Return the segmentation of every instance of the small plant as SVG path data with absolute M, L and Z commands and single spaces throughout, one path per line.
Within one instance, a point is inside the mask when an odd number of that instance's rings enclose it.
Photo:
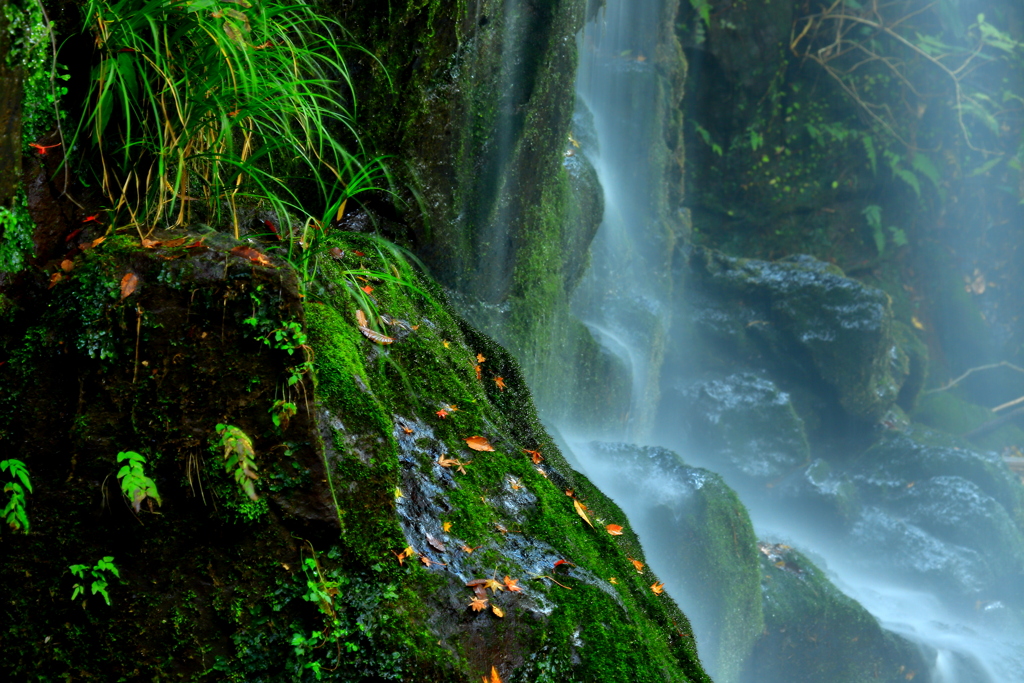
M 238 484 L 253 502 L 259 499 L 255 491 L 253 482 L 259 479 L 255 471 L 258 469 L 254 461 L 255 454 L 251 440 L 240 428 L 231 425 L 217 424 L 216 431 L 220 436 L 220 443 L 224 450 L 225 466 L 226 472 L 233 475 Z
M 101 595 L 109 607 L 111 601 L 107 589 L 109 584 L 108 575 L 120 579 L 119 571 L 113 561 L 113 556 L 104 556 L 91 568 L 83 564 L 70 565 L 69 569 L 73 576 L 83 581 L 91 581 L 89 588 L 91 595 Z M 71 599 L 73 602 L 78 596 L 86 594 L 86 587 L 81 583 L 74 583 Z M 83 601 L 83 609 L 86 602 Z
M 319 631 L 313 630 L 308 637 L 303 633 L 294 633 L 291 642 L 298 657 L 304 658 L 315 650 L 329 644 L 334 644 L 336 652 L 336 661 L 333 667 L 327 668 L 318 660 L 307 661 L 303 667 L 312 670 L 317 680 L 321 680 L 323 671 L 334 671 L 340 665 L 343 647 L 349 653 L 359 651 L 358 645 L 347 638 L 354 633 L 343 622 L 335 606 L 337 600 L 341 595 L 342 580 L 332 580 L 327 577 L 314 552 L 313 556 L 303 559 L 303 566 L 306 576 L 306 592 L 302 599 L 316 604 L 324 617 L 325 627 Z M 356 627 L 362 632 L 366 628 L 359 622 Z
M 123 495 L 130 501 L 136 513 L 140 512 L 140 507 L 143 500 L 147 501 L 151 512 L 153 501 L 162 506 L 162 501 L 155 484 L 152 479 L 145 475 L 143 467 L 146 462 L 145 457 L 134 451 L 118 452 L 117 463 L 125 462 L 117 474 Z
M 295 403 L 277 399 L 269 411 L 275 426 L 280 429 L 287 429 L 290 419 L 297 414 L 297 407 Z
M 0 471 L 8 472 L 13 480 L 4 486 L 4 492 L 11 494 L 8 502 L 2 513 L 5 521 L 12 530 L 28 533 L 29 523 L 26 511 L 26 505 L 25 492 L 32 493 L 32 487 L 27 468 L 22 461 L 15 459 L 0 461 Z

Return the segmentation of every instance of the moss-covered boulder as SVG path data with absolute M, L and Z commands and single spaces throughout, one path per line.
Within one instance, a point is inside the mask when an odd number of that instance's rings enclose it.
M 744 672 L 743 681 L 748 682 L 784 680 L 796 683 L 860 683 L 866 681 L 899 683 L 909 680 L 931 681 L 931 668 L 918 647 L 901 637 L 883 629 L 875 618 L 859 604 L 839 590 L 811 560 L 798 551 L 784 544 L 759 542 L 759 567 L 764 605 L 765 629 Z
M 803 255 L 772 262 L 732 258 L 708 249 L 694 248 L 687 259 L 688 283 L 696 298 L 695 326 L 720 356 L 728 354 L 756 368 L 767 368 L 784 388 L 795 384 L 808 388 L 823 400 L 838 404 L 848 415 L 861 420 L 878 420 L 895 401 L 909 371 L 906 357 L 893 336 L 891 304 L 884 293 L 846 277 L 834 266 Z
M 686 465 L 678 454 L 662 448 L 599 442 L 586 446 L 586 471 L 603 490 L 626 509 L 645 540 L 649 558 L 668 588 L 683 603 L 692 621 L 706 667 L 719 683 L 735 682 L 762 628 L 761 607 L 754 533 L 747 511 L 733 490 L 715 472 Z
M 268 247 L 198 231 L 157 236 L 146 250 L 129 237 L 82 235 L 59 276 L 27 275 L 8 288 L 0 358 L 0 453 L 25 463 L 33 490 L 26 497 L 27 533 L 2 533 L 0 667 L 15 679 L 43 678 L 241 681 L 477 680 L 494 669 L 503 680 L 705 681 L 686 618 L 668 597 L 651 591 L 652 574 L 638 575 L 629 559 L 644 556 L 622 511 L 568 466 L 538 422 L 517 364 L 503 349 L 452 314 L 442 295 L 384 242 L 347 234 L 314 254 L 295 247 L 292 260 L 319 258 L 319 277 L 304 282 Z M 625 526 L 622 536 L 611 536 L 597 521 Z

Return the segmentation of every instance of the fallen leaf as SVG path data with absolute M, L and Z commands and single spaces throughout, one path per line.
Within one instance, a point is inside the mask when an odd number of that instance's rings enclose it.
M 571 488 L 565 490 L 565 495 L 568 497 L 574 497 L 574 490 Z
M 151 249 L 160 246 L 163 242 L 156 240 L 151 240 L 144 238 L 140 241 L 143 248 Z
M 450 348 L 450 342 L 447 340 L 442 340 L 443 347 L 446 348 Z
M 630 557 L 626 558 L 631 562 L 638 573 L 642 574 L 645 565 L 641 562 Z
M 373 292 L 374 290 L 372 286 L 367 285 L 360 288 L 361 289 L 366 293 L 369 294 Z
M 164 241 L 162 246 L 166 248 L 172 248 L 182 246 L 187 240 L 187 238 L 183 237 L 174 240 Z
M 476 379 L 479 380 L 482 378 L 482 372 L 481 367 L 479 364 L 474 366 L 475 371 L 476 375 Z
M 450 521 L 445 521 L 442 526 L 443 530 L 445 533 L 449 532 L 453 525 Z
M 577 500 L 573 499 L 574 508 L 579 516 L 589 525 L 593 528 L 593 524 L 589 518 L 586 512 L 586 506 L 581 503 Z
M 446 548 L 442 542 L 431 535 L 426 533 L 426 539 L 429 545 L 441 552 L 445 552 Z
M 525 453 L 531 456 L 531 459 L 534 464 L 539 464 L 544 459 L 541 453 L 535 450 L 523 449 L 524 453 Z
M 473 610 L 478 612 L 481 611 L 487 607 L 487 601 L 477 596 L 471 601 L 470 606 Z
M 125 274 L 120 283 L 121 299 L 123 300 L 134 292 L 139 282 L 138 276 L 131 272 Z
M 48 285 L 48 289 L 52 289 L 55 285 L 63 279 L 63 273 L 57 272 L 52 274 Z
M 438 464 L 445 468 L 454 467 L 459 472 L 463 474 L 467 474 L 464 468 L 464 465 L 469 463 L 462 463 L 459 459 L 445 458 L 443 455 L 439 456 Z
M 496 384 L 500 391 L 504 391 L 505 385 L 503 378 L 499 376 L 500 377 L 495 377 L 494 380 Z
M 508 530 L 502 524 L 498 523 L 494 523 L 494 527 L 495 526 L 497 531 L 502 534 L 506 534 Z
M 486 359 L 483 355 L 478 353 L 476 356 L 476 359 L 478 363 L 482 363 L 486 361 Z
M 100 244 L 105 241 L 106 237 L 104 235 L 93 240 L 88 246 L 88 248 L 95 248 Z
M 653 593 L 657 595 L 662 595 L 663 591 L 664 584 L 662 583 L 654 582 L 650 587 Z
M 355 250 L 352 252 L 355 256 L 359 256 L 362 257 L 366 255 L 362 252 L 357 250 Z
M 514 478 L 510 478 L 509 483 L 513 490 L 518 490 L 522 488 L 522 485 L 520 480 Z
M 489 680 L 487 676 L 482 677 L 483 683 L 503 683 L 499 676 L 494 666 L 492 666 L 491 674 Z
M 395 499 L 397 500 L 402 498 L 403 494 L 399 487 L 395 487 L 394 491 Z
M 365 326 L 359 326 L 359 329 L 362 334 L 373 341 L 382 344 L 389 344 L 394 343 L 395 339 L 377 332 Z
M 329 251 L 329 253 L 334 259 L 339 260 L 344 259 L 345 252 L 338 247 L 332 247 Z
M 605 528 L 610 535 L 618 536 L 623 534 L 622 528 L 620 525 L 612 524 L 608 524 Z
M 486 579 L 484 584 L 485 588 L 492 590 L 494 592 L 502 591 L 505 590 L 505 586 L 500 582 L 496 581 L 496 580 L 492 578 L 490 579 Z
M 546 478 L 548 478 L 548 473 L 547 475 L 546 471 L 541 468 L 537 467 L 539 468 L 535 468 L 537 472 Z
M 483 451 L 492 452 L 496 449 L 489 443 L 487 439 L 481 436 L 473 436 L 468 438 L 463 439 L 471 449 L 478 451 Z
M 561 565 L 570 565 L 575 566 L 571 564 L 573 563 L 563 559 L 560 559 L 554 563 L 553 568 L 557 568 Z
M 466 545 L 462 545 L 460 550 L 462 550 L 468 554 L 470 554 L 476 549 Z
M 485 598 L 486 596 L 486 587 L 487 579 L 474 579 L 466 582 L 465 586 L 473 588 L 474 592 L 478 597 Z
M 204 245 L 205 236 L 188 245 L 184 248 L 190 249 L 205 248 L 205 243 Z
M 429 568 L 434 562 L 424 555 L 420 555 L 419 559 L 425 566 Z
M 64 259 L 60 265 L 61 269 L 65 272 L 70 272 L 74 267 L 73 261 L 69 259 Z
M 916 316 L 912 316 L 911 320 L 912 324 L 916 329 L 921 330 L 925 330 L 925 326 Z
M 506 589 L 512 592 L 522 592 L 522 588 L 517 585 L 518 581 L 517 579 L 512 579 L 507 574 L 504 578 L 504 582 Z
M 253 248 L 243 245 L 239 245 L 231 249 L 230 254 L 247 259 L 258 265 L 267 266 L 273 265 L 264 254 Z
M 403 432 L 408 435 L 414 433 L 412 429 L 403 426 Z
M 459 410 L 458 409 L 456 405 L 448 405 L 447 407 L 450 412 L 456 412 Z
M 448 411 L 444 409 L 443 409 L 436 411 L 436 415 L 440 418 L 444 419 L 449 415 Z
M 491 606 L 492 611 L 497 617 L 502 618 L 505 616 L 504 611 L 502 610 L 498 607 L 494 605 Z
M 360 327 L 365 327 L 368 325 L 368 321 L 366 315 L 362 309 L 357 309 L 356 314 L 357 325 Z
M 617 585 L 618 583 L 617 578 L 615 577 L 610 577 L 609 581 L 613 584 Z

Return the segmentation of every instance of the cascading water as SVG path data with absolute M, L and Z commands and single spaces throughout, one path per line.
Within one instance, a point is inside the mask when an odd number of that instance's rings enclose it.
M 755 675 L 733 650 L 747 635 L 722 632 L 722 621 L 743 616 L 722 611 L 745 609 L 725 595 L 709 595 L 695 569 L 700 549 L 680 551 L 675 527 L 694 523 L 680 512 L 711 489 L 725 488 L 712 472 L 684 466 L 665 451 L 593 442 L 594 437 L 640 444 L 658 443 L 682 455 L 689 464 L 718 470 L 716 458 L 692 447 L 678 425 L 655 427 L 663 360 L 670 333 L 673 290 L 670 259 L 683 222 L 666 204 L 663 125 L 670 88 L 665 75 L 667 16 L 666 0 L 608 0 L 581 35 L 576 139 L 597 172 L 605 193 L 605 217 L 593 245 L 591 266 L 574 295 L 573 310 L 607 352 L 631 370 L 633 380 L 629 414 L 607 416 L 604 431 L 581 433 L 571 424 L 556 424 L 582 470 L 623 507 L 645 545 L 650 565 L 690 617 L 705 666 L 718 683 L 753 681 Z M 1014 614 L 997 600 L 965 607 L 957 597 L 934 586 L 915 583 L 913 572 L 902 572 L 880 539 L 878 554 L 819 523 L 812 509 L 793 508 L 779 514 L 777 498 L 726 471 L 721 476 L 742 495 L 759 535 L 810 551 L 840 589 L 869 610 L 884 628 L 919 646 L 927 671 L 901 670 L 899 677 L 943 683 L 1011 683 L 1024 681 L 1024 637 Z M 934 562 L 937 573 L 952 571 L 939 555 L 971 554 L 962 548 L 937 542 L 912 521 L 865 505 L 855 513 L 863 527 L 873 515 L 900 531 L 890 542 L 912 545 L 919 536 L 929 538 L 907 554 L 916 569 Z M 756 680 L 777 683 L 792 679 L 757 676 Z M 869 542 L 879 532 L 880 526 L 864 533 Z

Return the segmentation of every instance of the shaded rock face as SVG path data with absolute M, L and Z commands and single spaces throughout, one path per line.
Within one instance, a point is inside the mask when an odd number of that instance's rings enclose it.
M 693 325 L 695 332 L 719 349 L 718 356 L 735 356 L 751 366 L 764 368 L 784 386 L 802 384 L 824 400 L 837 402 L 843 411 L 855 419 L 872 421 L 880 418 L 896 400 L 908 373 L 908 360 L 893 336 L 891 308 L 886 294 L 843 276 L 836 267 L 803 255 L 772 262 L 731 258 L 708 249 L 694 248 L 686 260 L 687 279 L 693 299 Z
M 5 324 L 0 327 L 0 453 L 25 462 L 34 487 L 28 498 L 29 534 L 4 533 L 1 569 L 0 600 L 4 615 L 0 667 L 14 678 L 209 680 L 281 681 L 474 680 L 495 668 L 504 680 L 706 681 L 686 618 L 668 597 L 650 591 L 653 574 L 637 575 L 628 558 L 644 558 L 639 543 L 618 507 L 569 467 L 539 423 L 518 366 L 505 350 L 455 316 L 435 287 L 374 237 L 348 234 L 335 243 L 345 255 L 320 261 L 321 278 L 302 284 L 288 265 L 274 257 L 252 260 L 230 236 L 197 232 L 163 235 L 156 249 L 142 249 L 115 235 L 74 255 L 72 269 L 49 290 L 43 276 L 32 274 L 5 288 Z M 139 452 L 163 502 L 143 501 L 138 512 L 121 496 L 117 452 Z M 373 281 L 371 324 L 391 343 L 377 344 L 357 328 L 350 270 L 386 273 L 400 281 Z M 107 576 L 110 603 L 89 591 L 72 601 L 71 564 L 91 567 L 111 556 L 120 577 Z M 217 423 L 232 425 L 251 439 L 254 480 L 226 458 Z M 590 526 L 576 513 L 567 488 L 594 519 L 616 520 L 626 527 L 621 537 Z M 484 437 L 492 450 L 470 450 L 465 438 Z M 496 582 L 477 591 L 466 583 L 488 579 Z M 522 449 L 541 452 L 536 464 Z M 252 483 L 253 497 L 238 482 Z

